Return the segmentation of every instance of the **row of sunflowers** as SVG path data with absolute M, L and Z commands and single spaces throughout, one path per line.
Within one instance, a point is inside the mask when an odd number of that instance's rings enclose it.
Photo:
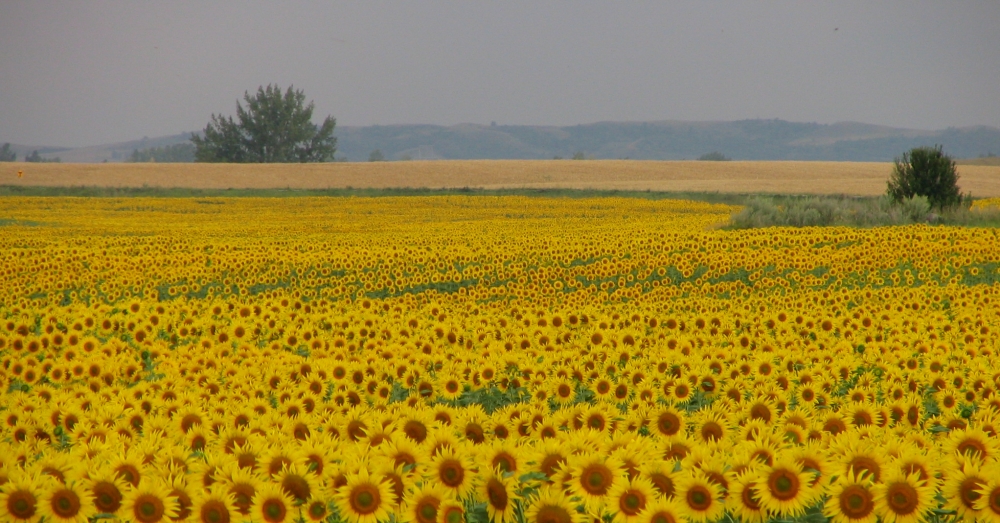
M 0 519 L 8 521 L 308 521 L 448 523 L 612 523 L 1000 521 L 1000 374 L 995 363 L 1000 346 L 1000 243 L 994 230 L 933 227 L 728 230 L 719 227 L 733 207 L 678 201 L 504 197 L 408 197 L 404 198 L 188 199 L 88 199 L 10 198 L 5 201 L 0 254 Z

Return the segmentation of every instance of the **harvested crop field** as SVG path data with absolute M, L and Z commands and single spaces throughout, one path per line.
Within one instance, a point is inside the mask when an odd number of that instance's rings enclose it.
M 68 164 L 9 163 L 3 166 L 0 175 L 1 185 L 195 188 L 208 189 L 251 188 L 255 189 L 284 188 L 298 189 L 423 187 L 428 188 L 561 188 L 619 190 L 754 192 L 803 194 L 836 194 L 875 195 L 884 193 L 892 163 L 768 161 L 743 162 L 592 160 L 588 161 L 558 160 L 452 160 L 446 161 L 304 164 Z M 959 165 L 960 187 L 978 197 L 1000 197 L 1000 166 Z

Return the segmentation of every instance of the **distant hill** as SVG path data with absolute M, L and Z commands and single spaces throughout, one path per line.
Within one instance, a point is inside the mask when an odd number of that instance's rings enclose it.
M 1000 129 L 985 126 L 926 131 L 895 128 L 850 122 L 831 124 L 800 123 L 777 120 L 746 120 L 731 122 L 605 122 L 565 127 L 484 125 L 466 124 L 452 126 L 400 125 L 337 128 L 338 152 L 352 161 L 365 161 L 373 150 L 379 149 L 387 159 L 544 159 L 556 156 L 569 158 L 578 152 L 589 158 L 670 160 L 693 159 L 714 151 L 736 160 L 889 161 L 916 146 L 942 144 L 946 153 L 957 158 L 971 158 L 1000 151 Z
M 69 163 L 84 163 L 123 162 L 131 155 L 133 151 L 156 147 L 164 147 L 181 143 L 188 143 L 192 133 L 181 133 L 181 134 L 151 138 L 145 137 L 138 140 L 77 148 L 56 147 L 48 146 L 33 146 L 12 144 L 11 149 L 17 153 L 18 160 L 22 160 L 35 149 L 44 157 L 59 157 L 62 162 Z
M 697 122 L 675 121 L 643 122 L 605 122 L 565 127 L 461 124 L 451 126 L 415 125 L 337 126 L 338 158 L 365 162 L 376 148 L 389 160 L 420 159 L 549 159 L 555 157 L 570 158 L 579 153 L 588 158 L 669 160 L 696 159 L 707 153 L 716 152 L 736 160 L 890 161 L 913 147 L 940 144 L 953 158 L 975 158 L 990 154 L 1000 154 L 1000 129 L 986 126 L 955 128 L 933 131 L 905 129 L 851 122 L 828 124 L 790 122 L 781 120 L 745 120 L 730 122 Z M 133 150 L 166 146 L 188 142 L 191 132 L 176 135 L 74 149 L 51 147 L 13 146 L 20 159 L 35 149 L 51 156 L 59 156 L 63 162 L 117 162 L 126 160 Z

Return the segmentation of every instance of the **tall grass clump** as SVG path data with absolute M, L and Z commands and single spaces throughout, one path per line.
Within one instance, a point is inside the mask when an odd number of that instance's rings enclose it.
M 737 229 L 779 226 L 792 227 L 839 226 L 869 227 L 913 224 L 918 223 L 970 226 L 987 226 L 994 227 L 1000 224 L 1000 208 L 989 207 L 972 209 L 962 206 L 953 206 L 934 212 L 927 197 L 916 196 L 897 202 L 890 197 L 806 196 L 751 196 L 746 200 L 742 209 L 732 216 L 728 228 Z

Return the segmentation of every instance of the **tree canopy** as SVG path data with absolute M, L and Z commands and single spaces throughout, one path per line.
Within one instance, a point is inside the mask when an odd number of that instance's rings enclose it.
M 11 150 L 11 143 L 5 143 L 0 149 L 0 162 L 11 162 L 16 161 L 17 154 Z
M 244 96 L 246 108 L 237 100 L 237 118 L 212 114 L 211 119 L 201 136 L 195 135 L 191 139 L 195 146 L 195 160 L 201 162 L 266 163 L 296 163 L 332 161 L 336 150 L 336 139 L 333 135 L 336 120 L 328 115 L 320 126 L 312 123 L 313 103 L 304 104 L 305 96 L 301 90 L 294 90 L 291 86 L 283 93 L 278 86 L 259 87 L 256 95 L 252 96 L 247 92 Z
M 918 196 L 926 197 L 931 206 L 938 209 L 959 205 L 963 202 L 963 197 L 957 184 L 959 177 L 954 159 L 942 152 L 942 146 L 934 147 L 919 147 L 911 149 L 908 153 L 903 153 L 902 158 L 896 158 L 893 172 L 887 186 L 887 195 L 893 200 L 898 202 Z

